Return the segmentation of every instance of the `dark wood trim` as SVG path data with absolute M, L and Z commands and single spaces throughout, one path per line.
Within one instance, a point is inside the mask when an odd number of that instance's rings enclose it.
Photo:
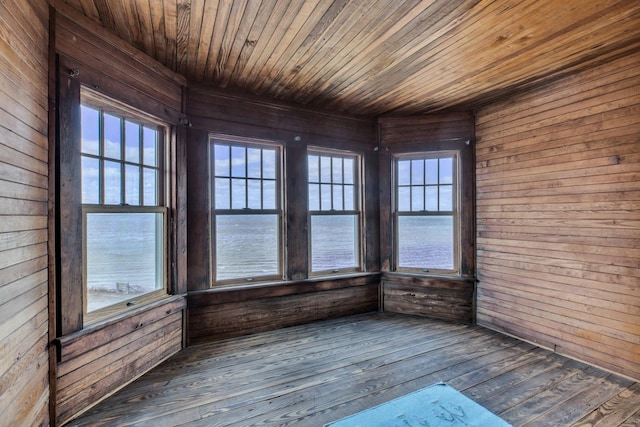
M 292 143 L 287 145 L 285 152 L 284 171 L 283 177 L 285 182 L 286 196 L 286 246 L 282 249 L 286 260 L 286 277 L 292 281 L 308 278 L 309 262 L 308 202 L 307 167 L 307 146 L 303 144 L 296 144 Z

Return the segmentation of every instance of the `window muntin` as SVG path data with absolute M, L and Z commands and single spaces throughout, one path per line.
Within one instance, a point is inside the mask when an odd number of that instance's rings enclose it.
M 310 238 L 310 274 L 321 274 L 357 271 L 361 270 L 361 207 L 359 182 L 360 158 L 354 154 L 314 149 L 308 151 L 308 183 Z
M 275 144 L 214 137 L 211 140 L 212 210 L 213 246 L 212 244 L 214 284 L 222 284 L 243 281 L 269 280 L 282 279 L 282 217 L 280 179 L 281 147 Z
M 459 274 L 459 238 L 458 228 L 459 220 L 457 196 L 458 190 L 457 168 L 458 156 L 456 152 L 439 152 L 399 156 L 395 157 L 395 260 L 396 270 L 405 271 L 428 272 L 438 274 Z
M 81 105 L 81 172 L 83 215 L 83 254 L 85 323 L 125 310 L 129 307 L 166 294 L 167 225 L 163 178 L 164 150 L 164 127 L 107 100 L 103 104 L 97 95 L 83 91 L 83 101 Z

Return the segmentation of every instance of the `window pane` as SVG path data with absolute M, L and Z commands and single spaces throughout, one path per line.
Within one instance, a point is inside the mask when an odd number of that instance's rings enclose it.
M 246 149 L 243 147 L 237 147 L 231 146 L 231 159 L 232 177 L 246 177 L 246 158 L 245 160 Z
M 276 209 L 280 206 L 277 200 L 276 181 L 263 181 L 263 205 L 262 209 Z
M 87 154 L 98 155 L 100 154 L 99 145 L 100 138 L 99 137 L 99 111 L 83 105 L 81 107 L 81 152 Z
M 428 211 L 438 211 L 438 186 L 429 186 L 425 188 L 425 209 Z
M 82 203 L 87 204 L 100 204 L 99 181 L 99 161 L 98 159 L 82 156 L 81 172 L 82 180 Z
M 277 161 L 276 150 L 270 149 L 263 149 L 262 152 L 263 165 L 262 176 L 265 179 L 271 179 L 276 180 L 276 175 Z
M 344 209 L 347 210 L 354 210 L 356 209 L 355 205 L 354 186 L 352 185 L 345 185 L 344 188 Z
M 438 159 L 425 159 L 426 175 L 426 184 L 438 184 Z
M 215 209 L 230 209 L 230 180 L 223 178 L 215 178 Z
M 253 178 L 261 178 L 261 149 L 249 148 L 247 150 L 247 161 L 248 177 Z
M 215 268 L 216 281 L 240 278 L 279 275 L 280 271 L 279 264 L 279 237 L 278 215 L 261 214 L 257 215 L 216 215 Z
M 148 166 L 152 166 L 155 167 L 159 166 L 158 161 L 158 154 L 159 149 L 158 144 L 158 134 L 157 130 L 145 127 L 143 129 L 143 163 Z
M 149 206 L 156 206 L 159 204 L 158 197 L 158 175 L 156 170 L 148 168 L 143 168 L 143 191 L 144 191 L 143 195 L 144 205 Z
M 311 217 L 311 270 L 314 272 L 358 267 L 358 250 L 357 235 L 358 231 L 356 215 L 315 215 Z
M 411 160 L 411 181 L 412 185 L 420 185 L 424 184 L 424 160 L 420 159 L 421 160 Z
M 248 180 L 248 207 L 252 209 L 262 209 L 262 203 L 261 185 L 260 181 L 256 180 Z
M 427 269 L 435 269 L 454 270 L 454 246 L 453 217 L 449 216 L 428 217 L 400 216 L 398 220 L 398 263 L 400 267 Z
M 331 210 L 332 207 L 331 202 L 332 202 L 331 185 L 329 184 L 321 184 L 321 210 Z
M 333 157 L 335 158 L 332 158 L 332 175 L 333 183 L 343 183 L 342 158 L 337 157 Z
M 333 209 L 336 210 L 344 210 L 343 203 L 342 185 L 334 185 L 332 190 L 333 196 Z
M 216 144 L 214 147 L 214 159 L 215 157 L 214 174 L 217 176 L 230 176 L 230 147 L 226 145 L 220 145 Z
M 118 117 L 106 113 L 103 114 L 104 120 L 104 156 L 110 158 L 117 159 L 121 159 L 121 124 L 122 120 Z
M 410 185 L 410 161 L 406 160 L 399 160 L 397 163 L 398 182 L 397 185 Z
M 320 159 L 320 172 L 321 182 L 326 183 L 330 183 L 331 181 L 331 158 L 329 157 L 322 156 Z
M 354 161 L 353 159 L 345 158 L 344 161 L 344 183 L 349 184 L 353 184 L 355 183 L 354 179 L 355 179 Z
M 126 165 L 125 168 L 125 203 L 132 205 L 140 205 L 140 166 Z
M 424 186 L 411 186 L 411 194 L 412 202 L 411 211 L 420 211 L 424 210 Z
M 308 155 L 308 182 L 312 182 L 316 183 L 319 182 L 319 157 L 314 155 Z
M 121 185 L 121 163 L 109 161 L 104 161 L 104 204 L 113 205 L 118 205 L 122 202 Z
M 232 193 L 231 198 L 232 202 L 231 207 L 233 209 L 242 209 L 246 207 L 246 181 L 243 179 L 232 179 Z
M 140 126 L 137 124 L 129 121 L 125 121 L 125 160 L 129 162 L 140 163 Z
M 164 287 L 164 270 L 163 213 L 87 213 L 86 218 L 87 311 L 91 312 L 116 303 L 129 300 Z
M 320 210 L 320 195 L 319 190 L 320 186 L 317 184 L 309 184 L 309 210 Z
M 398 196 L 397 205 L 399 211 L 411 211 L 411 206 L 410 187 L 399 187 L 398 190 Z
M 439 162 L 439 168 L 440 166 L 439 175 L 441 184 L 453 184 L 453 158 L 442 158 Z
M 452 185 L 443 185 L 439 187 L 440 191 L 440 200 L 439 211 L 453 211 Z

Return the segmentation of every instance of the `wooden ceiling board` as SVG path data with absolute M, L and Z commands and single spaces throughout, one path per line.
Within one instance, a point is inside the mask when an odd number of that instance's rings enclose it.
M 504 0 L 54 0 L 53 5 L 63 3 L 102 25 L 107 30 L 192 81 L 313 107 L 369 116 L 400 116 L 421 114 L 449 109 L 470 108 L 624 54 L 640 48 L 640 2 L 627 0 L 546 0 L 526 1 Z

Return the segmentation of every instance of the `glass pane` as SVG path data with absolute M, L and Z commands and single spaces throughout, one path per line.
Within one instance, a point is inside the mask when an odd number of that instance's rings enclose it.
M 424 210 L 424 186 L 411 186 L 411 196 L 412 200 L 411 211 L 420 211 Z
M 246 177 L 246 157 L 245 159 L 246 149 L 243 147 L 237 147 L 231 146 L 231 159 L 232 177 Z
M 83 105 L 81 107 L 81 152 L 87 154 L 98 155 L 100 154 L 99 147 L 99 111 Z
M 158 134 L 157 130 L 145 127 L 143 129 L 143 163 L 148 166 L 156 167 L 159 165 L 158 158 Z
M 164 287 L 164 270 L 163 213 L 87 213 L 86 218 L 87 311 L 91 312 L 104 307 L 129 300 Z
M 411 160 L 411 183 L 414 185 L 420 185 L 424 184 L 424 160 L 420 159 L 421 160 Z
M 263 200 L 263 209 L 276 209 L 279 205 L 277 200 L 276 181 L 267 180 L 262 182 Z
M 215 209 L 230 209 L 230 180 L 225 178 L 215 178 Z
M 261 214 L 259 215 L 216 215 L 215 246 L 215 276 L 217 281 L 232 279 L 276 275 L 280 275 L 279 260 L 280 249 L 278 215 Z
M 344 188 L 344 209 L 347 210 L 355 210 L 355 205 L 354 186 L 352 185 L 345 185 Z
M 343 204 L 343 191 L 342 185 L 334 185 L 332 190 L 333 196 L 333 209 L 336 210 L 342 210 L 344 209 Z
M 246 181 L 243 179 L 232 179 L 232 196 L 231 194 L 232 203 L 231 205 L 232 209 L 242 209 L 246 207 Z
M 428 211 L 438 211 L 438 186 L 429 186 L 425 188 L 425 198 L 426 196 L 425 205 L 425 209 Z
M 248 180 L 248 207 L 252 209 L 261 209 L 262 205 L 261 182 L 258 180 Z
M 320 158 L 320 174 L 321 182 L 326 183 L 330 183 L 331 181 L 331 159 L 332 158 L 324 156 Z
M 311 217 L 311 270 L 314 272 L 359 267 L 358 256 L 358 236 L 357 215 L 315 215 Z
M 226 145 L 222 145 L 214 144 L 214 160 L 215 158 L 214 172 L 216 176 L 230 176 L 230 147 Z
M 143 195 L 144 205 L 149 206 L 157 206 L 159 202 L 158 199 L 158 175 L 156 170 L 148 168 L 143 168 Z
M 433 269 L 454 270 L 454 249 L 453 216 L 432 217 L 399 216 L 398 221 L 398 261 L 399 267 L 426 269 Z
M 343 181 L 342 160 L 341 158 L 335 157 L 333 158 L 332 159 L 332 173 L 333 183 L 342 183 Z
M 452 185 L 443 185 L 439 187 L 440 191 L 440 200 L 439 211 L 453 211 L 453 206 Z
M 103 114 L 104 120 L 104 156 L 110 158 L 117 159 L 121 159 L 121 124 L 122 120 L 118 117 L 106 113 Z
M 309 184 L 309 210 L 320 210 L 320 194 L 319 185 L 317 184 Z
M 137 124 L 129 121 L 125 121 L 125 160 L 129 162 L 140 163 L 140 126 Z
M 247 150 L 247 163 L 248 177 L 253 178 L 261 178 L 261 149 L 249 148 Z
M 82 203 L 87 204 L 100 204 L 99 181 L 99 169 L 100 167 L 98 159 L 82 156 L 81 174 L 82 186 Z
M 410 185 L 410 161 L 406 160 L 399 160 L 397 163 L 398 171 L 397 169 L 398 177 L 398 185 Z
M 121 167 L 121 163 L 109 161 L 104 161 L 104 203 L 110 205 L 118 205 L 122 202 L 121 193 L 122 190 L 121 185 L 121 176 L 122 172 Z
M 426 184 L 438 184 L 438 159 L 425 159 L 426 175 Z
M 344 159 L 344 183 L 349 184 L 353 184 L 355 183 L 354 178 L 355 180 L 354 159 L 350 159 L 346 158 L 348 159 Z
M 332 203 L 331 185 L 329 184 L 321 184 L 321 210 L 331 210 L 332 208 L 331 201 Z
M 140 205 L 140 166 L 126 165 L 125 168 L 125 203 L 132 205 Z
M 444 158 L 440 159 L 439 166 L 440 166 L 439 175 L 441 184 L 453 184 L 453 158 Z
M 398 211 L 410 211 L 411 209 L 410 187 L 398 187 L 398 194 L 397 207 Z
M 263 149 L 262 152 L 262 177 L 265 179 L 276 179 L 277 165 L 277 151 L 269 149 Z
M 308 155 L 308 182 L 319 182 L 319 157 L 315 155 Z

